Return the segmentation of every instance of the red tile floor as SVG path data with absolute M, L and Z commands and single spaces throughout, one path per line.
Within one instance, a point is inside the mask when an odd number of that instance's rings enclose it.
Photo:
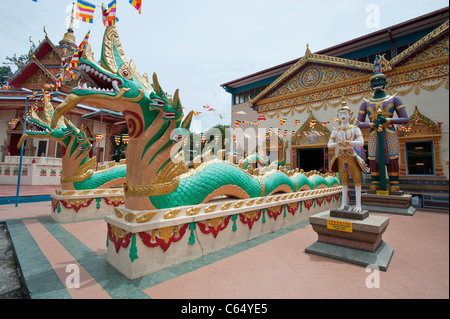
M 408 299 L 412 298 L 429 299 L 449 299 L 449 212 L 438 212 L 416 211 L 415 216 L 389 215 L 390 223 L 383 238 L 395 250 L 387 272 L 379 272 L 379 281 L 374 280 L 376 274 L 360 266 L 305 253 L 305 248 L 317 240 L 317 236 L 309 224 L 260 244 L 172 278 L 158 284 L 145 286 L 144 280 L 138 288 L 151 298 L 169 299 L 214 298 L 235 299 L 239 298 L 254 299 L 264 298 L 303 299 L 328 299 L 371 298 Z M 50 215 L 50 202 L 40 202 L 15 205 L 0 205 L 0 220 L 22 219 L 57 274 L 60 263 L 77 262 L 70 254 L 50 233 L 43 230 L 37 217 Z M 98 255 L 105 255 L 105 224 L 102 220 L 61 224 L 63 228 Z M 71 298 L 110 298 L 110 293 L 104 288 L 84 269 L 84 278 L 90 284 L 82 285 L 77 292 L 69 292 Z M 378 283 L 380 287 L 368 288 L 366 283 L 373 285 Z

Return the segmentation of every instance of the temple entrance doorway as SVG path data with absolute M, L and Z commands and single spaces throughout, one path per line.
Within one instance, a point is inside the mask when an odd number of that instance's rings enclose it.
M 327 171 L 328 162 L 327 155 L 327 148 L 315 148 L 311 149 L 297 149 L 297 167 L 304 170 L 306 172 L 313 170 L 319 171 L 323 173 Z
M 9 152 L 11 156 L 15 156 L 20 155 L 20 149 L 17 148 L 17 145 L 20 139 L 21 135 L 22 134 L 11 134 L 10 137 L 10 141 L 8 149 L 8 153 Z

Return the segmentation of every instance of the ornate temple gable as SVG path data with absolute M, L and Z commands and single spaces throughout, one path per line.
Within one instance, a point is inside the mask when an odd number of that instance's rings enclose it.
M 316 90 L 320 87 L 339 81 L 353 80 L 354 77 L 372 72 L 372 65 L 368 63 L 311 53 L 308 46 L 305 55 L 295 64 L 264 90 L 252 100 L 249 101 L 249 106 L 257 105 L 260 106 L 265 102 L 269 102 L 278 96 L 289 94 L 297 95 Z
M 45 38 L 38 46 L 33 52 L 33 54 L 40 63 L 47 66 L 48 65 L 60 65 L 61 63 L 61 56 L 58 50 L 49 38 L 45 37 Z
M 416 94 L 420 94 L 421 90 L 433 91 L 445 84 L 445 88 L 449 89 L 449 77 L 448 79 L 449 65 L 448 61 L 449 55 L 449 21 L 447 21 L 404 51 L 396 57 L 386 63 L 388 72 L 384 72 L 388 78 L 387 93 L 392 94 L 405 95 L 412 91 Z
M 39 90 L 43 88 L 43 84 L 54 83 L 55 83 L 55 79 L 51 73 L 44 69 L 44 70 L 40 68 L 37 68 L 34 73 L 25 80 L 22 84 L 23 87 L 33 90 Z
M 327 127 L 323 125 L 313 116 L 311 111 L 308 118 L 299 129 L 292 138 L 291 143 L 292 147 L 296 148 L 303 147 L 309 147 L 312 145 L 327 145 L 331 132 Z M 312 127 L 311 127 L 310 123 L 315 123 L 313 122 L 317 123 Z
M 343 95 L 348 103 L 359 104 L 363 98 L 368 98 L 372 94 L 369 83 L 369 79 L 372 72 L 371 64 L 313 54 L 308 53 L 293 66 L 249 103 L 251 107 L 257 105 L 259 113 L 264 113 L 270 118 L 277 117 L 292 116 L 297 113 L 316 111 L 330 107 L 334 108 L 338 106 Z M 442 86 L 449 89 L 449 79 L 448 75 L 449 67 L 448 59 L 449 55 L 448 43 L 449 25 L 447 21 L 397 56 L 389 61 L 382 58 L 383 73 L 388 77 L 387 93 L 403 96 L 411 92 L 418 95 L 422 90 L 433 91 Z
M 312 63 L 308 61 L 298 70 L 290 78 L 287 82 L 272 93 L 268 94 L 265 99 L 269 100 L 281 96 L 289 98 L 307 91 L 311 92 L 315 90 L 319 90 L 321 91 L 328 86 L 332 86 L 342 82 L 354 80 L 361 77 L 367 78 L 368 71 L 353 70 L 348 68 L 332 66 L 316 63 Z
M 449 50 L 449 38 L 447 34 L 447 37 L 446 37 L 420 53 L 417 54 L 413 57 L 408 60 L 405 64 L 414 64 L 422 62 L 426 62 L 433 59 L 437 59 L 441 58 L 446 57 L 448 58 Z
M 14 76 L 10 81 L 10 85 L 17 88 L 22 88 L 22 87 L 33 90 L 38 90 L 42 89 L 43 85 L 49 83 L 55 83 L 56 79 L 54 75 L 50 72 L 39 62 L 35 56 L 32 56 L 29 60 L 26 65 L 21 68 Z
M 449 24 L 448 19 L 447 21 L 421 39 L 392 59 L 389 63 L 391 67 L 398 67 L 405 64 L 413 64 L 432 59 L 447 57 L 448 60 L 448 46 Z
M 415 106 L 414 113 L 409 117 L 409 121 L 407 125 L 401 127 L 398 131 L 398 136 L 403 137 L 407 136 L 408 137 L 421 138 L 428 137 L 432 135 L 441 135 L 441 126 L 439 122 L 434 121 L 420 113 L 417 106 Z

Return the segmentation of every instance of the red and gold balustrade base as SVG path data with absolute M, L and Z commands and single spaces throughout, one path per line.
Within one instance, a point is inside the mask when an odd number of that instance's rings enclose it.
M 102 218 L 113 213 L 114 209 L 124 207 L 124 197 L 123 188 L 110 188 L 108 189 L 80 190 L 56 190 L 54 194 L 51 195 L 52 201 L 51 213 L 52 219 L 58 222 L 65 222 L 87 220 Z
M 205 204 L 150 211 L 133 211 L 118 207 L 114 208 L 115 214 L 104 217 L 108 225 L 107 246 L 107 261 L 121 273 L 129 279 L 135 279 L 162 269 L 182 263 L 232 246 L 258 237 L 288 226 L 307 220 L 310 216 L 319 212 L 336 208 L 341 205 L 341 196 L 342 186 L 334 187 L 249 199 L 239 199 L 219 198 Z

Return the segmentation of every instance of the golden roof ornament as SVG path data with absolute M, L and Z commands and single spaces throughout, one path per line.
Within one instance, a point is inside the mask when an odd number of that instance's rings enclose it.
M 311 52 L 309 48 L 308 42 L 306 45 L 306 50 L 304 56 L 311 56 L 312 53 Z

